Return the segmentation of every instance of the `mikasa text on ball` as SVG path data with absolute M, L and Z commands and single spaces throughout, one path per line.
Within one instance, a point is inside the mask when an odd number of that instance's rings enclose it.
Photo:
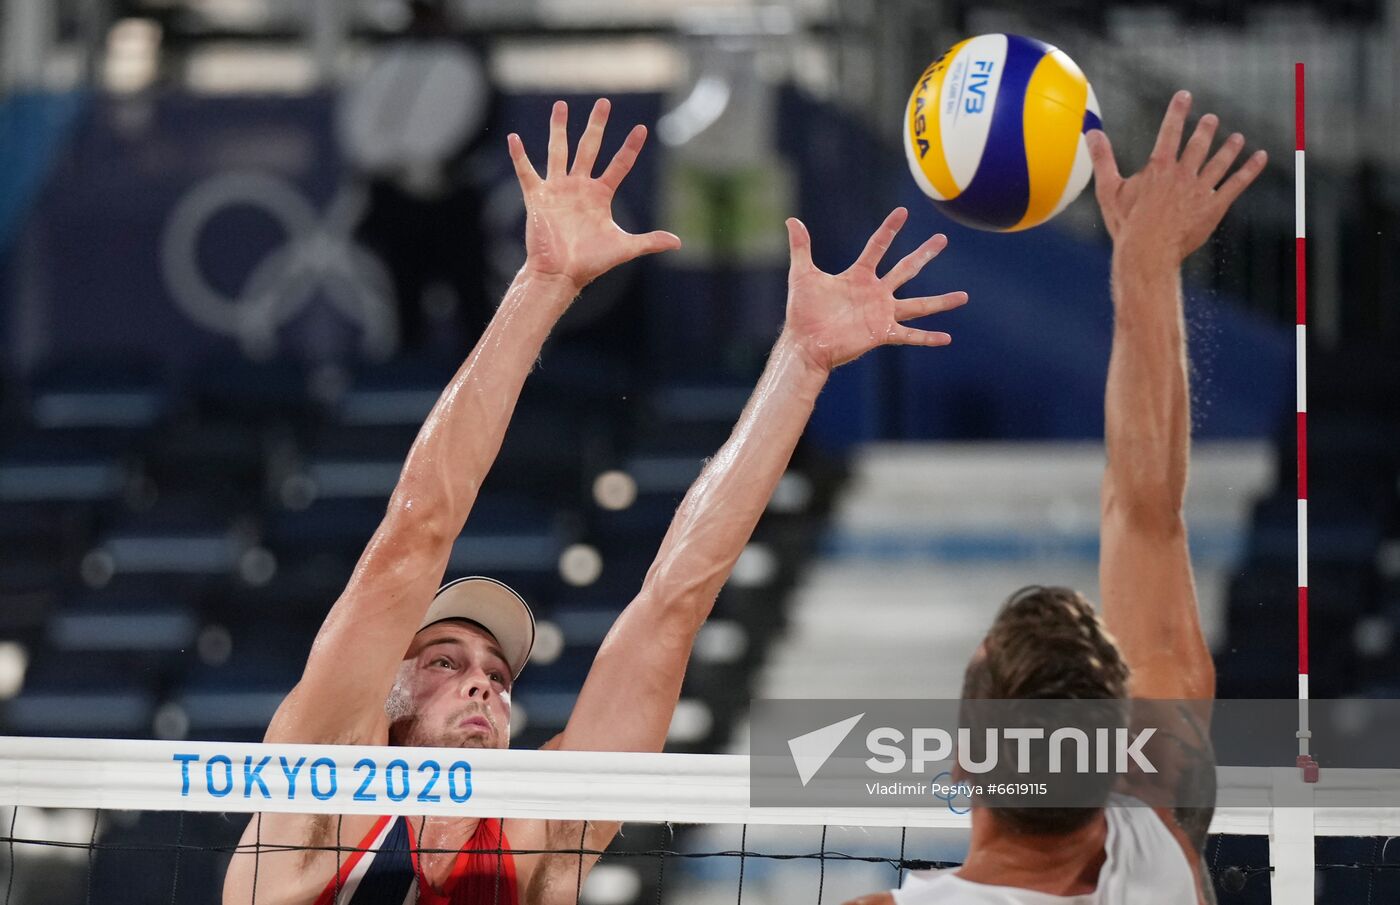
M 906 155 L 916 182 L 944 213 L 967 225 L 993 231 L 1018 231 L 1047 222 L 1076 198 L 1088 182 L 1092 169 L 1084 133 L 1100 126 L 1098 101 L 1084 73 L 1063 51 L 1041 41 L 1013 34 L 986 34 L 958 42 L 923 72 L 910 97 L 904 125 Z

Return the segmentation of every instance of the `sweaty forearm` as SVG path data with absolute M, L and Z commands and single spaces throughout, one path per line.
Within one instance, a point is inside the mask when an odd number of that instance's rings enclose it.
M 1104 505 L 1134 516 L 1141 514 L 1168 519 L 1178 517 L 1184 504 L 1190 436 L 1190 414 L 1179 266 L 1149 251 L 1140 251 L 1127 243 L 1114 250 L 1112 282 L 1115 313 L 1113 343 L 1108 375 L 1105 408 L 1107 464 Z
M 650 594 L 703 620 L 749 538 L 787 466 L 829 372 L 801 352 L 784 333 L 775 345 L 763 374 L 727 442 L 708 463 L 685 496 L 676 513 L 644 583 L 643 594 Z
M 390 503 L 390 515 L 400 514 L 417 523 L 432 523 L 453 537 L 461 530 L 482 483 L 498 453 L 525 380 L 537 360 L 550 330 L 578 290 L 567 281 L 542 277 L 526 268 L 516 275 L 493 319 L 426 419 L 409 452 Z

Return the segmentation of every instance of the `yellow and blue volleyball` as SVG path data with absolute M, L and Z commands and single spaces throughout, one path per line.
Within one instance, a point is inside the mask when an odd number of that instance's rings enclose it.
M 1097 98 L 1083 71 L 1062 51 L 1042 41 L 1014 34 L 985 34 L 958 42 L 923 72 L 910 98 L 904 125 L 906 155 L 916 182 L 940 209 L 959 222 L 979 229 L 1010 232 L 1027 229 L 1048 221 L 1071 203 L 1084 188 L 1093 172 L 1084 133 L 1101 126 Z

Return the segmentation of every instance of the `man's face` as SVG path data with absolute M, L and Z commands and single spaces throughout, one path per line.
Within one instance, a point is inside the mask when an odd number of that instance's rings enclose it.
M 505 748 L 509 745 L 512 677 L 507 662 L 493 635 L 473 623 L 451 620 L 430 625 L 416 635 L 400 667 L 386 707 L 390 720 L 390 742 L 395 745 L 472 748 Z

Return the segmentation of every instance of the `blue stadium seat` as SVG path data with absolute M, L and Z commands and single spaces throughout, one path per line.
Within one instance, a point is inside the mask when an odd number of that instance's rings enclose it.
M 415 430 L 420 426 L 443 390 L 452 378 L 459 364 L 430 359 L 414 358 L 360 366 L 356 371 L 350 386 L 338 401 L 335 410 L 337 421 L 342 425 L 411 428 Z
M 558 607 L 550 617 L 562 634 L 567 650 L 594 650 L 603 640 L 627 601 L 620 601 L 610 604 L 575 599 Z
M 278 510 L 269 515 L 266 538 L 269 545 L 274 551 L 293 553 L 309 553 L 315 550 L 334 552 L 346 551 L 356 556 L 365 546 L 384 517 L 387 500 L 351 499 L 316 500 L 303 510 Z
M 7 444 L 8 448 L 0 457 L 0 503 L 99 503 L 116 499 L 126 486 L 130 473 L 117 456 L 89 451 L 99 444 L 89 444 L 70 438 L 62 441 L 45 441 Z
M 114 575 L 192 575 L 217 576 L 237 573 L 242 557 L 257 540 L 256 523 L 239 519 L 209 497 L 188 497 L 163 499 L 150 509 L 138 512 L 125 512 L 114 517 L 110 525 L 101 532 L 91 554 L 103 561 L 102 568 Z
M 300 678 L 315 630 L 315 623 L 290 623 L 286 621 L 245 620 L 227 627 L 232 640 L 230 657 L 223 664 L 196 664 L 170 695 L 169 701 L 180 708 L 188 720 L 188 738 L 240 741 L 261 739 L 278 704 Z
M 1371 564 L 1382 536 L 1387 501 L 1382 498 L 1335 491 L 1315 483 L 1311 488 L 1308 509 L 1309 531 L 1309 556 L 1311 561 Z M 1248 556 L 1252 559 L 1277 559 L 1294 563 L 1297 553 L 1297 495 L 1291 491 L 1260 500 L 1255 507 L 1253 527 L 1248 542 Z
M 153 427 L 170 414 L 173 400 L 168 384 L 158 365 L 145 359 L 117 360 L 76 359 L 48 365 L 36 372 L 29 381 L 28 413 L 31 423 L 40 429 L 57 431 L 88 428 L 116 430 L 136 430 Z
M 67 606 L 48 623 L 47 641 L 55 652 L 64 655 L 81 655 L 102 652 L 158 653 L 181 652 L 193 646 L 197 627 L 196 619 L 190 609 L 177 604 L 157 608 L 148 606 L 141 607 L 115 606 L 109 603 L 103 606 Z
M 548 664 L 532 661 L 522 676 L 518 692 L 522 700 L 526 700 L 532 691 L 565 688 L 577 691 L 582 685 L 596 653 L 596 643 L 580 647 L 572 646 L 573 635 L 566 631 L 564 636 L 570 645 L 554 660 Z
M 3 706 L 3 723 L 8 734 L 27 736 L 138 738 L 150 736 L 155 697 L 149 690 L 138 688 L 120 689 L 108 682 L 80 691 L 25 691 Z
M 489 489 L 531 494 L 545 500 L 572 499 L 579 493 L 588 464 L 596 458 L 598 448 L 607 449 L 608 428 L 582 410 L 553 407 L 548 409 L 532 408 L 518 409 L 504 440 L 501 451 L 487 479 Z
M 350 424 L 327 422 L 316 427 L 314 435 L 308 445 L 307 456 L 313 458 L 346 461 L 385 461 L 402 463 L 418 432 L 420 424 Z
M 587 514 L 589 536 L 606 555 L 616 551 L 654 552 L 658 548 L 682 497 L 681 493 L 639 493 L 633 504 L 622 510 L 610 510 L 594 506 Z
M 33 654 L 22 692 L 3 706 L 3 724 L 7 733 L 19 735 L 101 737 L 149 737 L 160 676 L 154 667 L 122 652 L 113 654 L 87 652 L 76 654 L 41 645 Z

